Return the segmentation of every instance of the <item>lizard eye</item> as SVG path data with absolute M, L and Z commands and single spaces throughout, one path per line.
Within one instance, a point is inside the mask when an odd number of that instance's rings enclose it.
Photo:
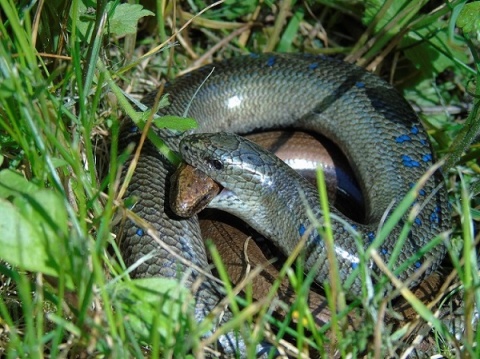
M 217 160 L 208 160 L 209 165 L 213 168 L 217 170 L 222 170 L 224 166 L 223 165 L 221 161 Z

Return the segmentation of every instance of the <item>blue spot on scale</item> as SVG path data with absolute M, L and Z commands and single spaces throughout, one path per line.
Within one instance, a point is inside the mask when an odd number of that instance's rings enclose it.
M 136 234 L 139 236 L 143 236 L 144 234 L 144 233 L 143 229 L 139 228 L 138 230 L 137 228 Z
M 420 189 L 419 191 L 419 195 L 424 196 L 426 195 L 426 191 L 424 189 Z
M 432 160 L 432 154 L 426 154 L 422 156 L 422 160 L 425 162 L 428 162 Z
M 415 268 L 417 268 L 417 269 L 421 267 L 421 263 L 422 262 L 418 261 L 414 264 Z
M 403 165 L 407 167 L 419 167 L 420 165 L 418 161 L 414 160 L 409 156 L 407 155 L 403 155 L 402 158 Z
M 440 219 L 437 212 L 432 212 L 429 218 L 431 223 L 436 223 L 437 225 L 440 221 Z
M 267 66 L 272 67 L 275 63 L 276 62 L 276 58 L 274 56 L 270 56 L 267 60 Z
M 388 254 L 388 250 L 387 250 L 383 248 L 381 248 L 380 252 L 382 253 L 380 254 L 387 255 Z
M 129 128 L 129 132 L 132 133 L 137 133 L 139 129 L 137 126 L 132 126 Z
M 318 68 L 319 66 L 320 65 L 316 62 L 311 64 L 307 67 L 311 70 L 314 70 Z
M 370 242 L 374 242 L 373 241 L 375 238 L 375 232 L 371 231 L 367 233 L 367 236 Z
M 302 223 L 299 227 L 299 232 L 300 236 L 303 236 L 305 234 L 306 230 L 305 226 Z
M 414 223 L 419 226 L 423 225 L 422 224 L 422 221 L 418 218 L 415 218 Z
M 440 221 L 440 217 L 439 215 L 441 211 L 440 207 L 437 204 L 434 209 L 429 218 L 432 223 L 434 223 L 438 224 Z
M 411 141 L 411 137 L 409 136 L 404 134 L 404 135 L 399 136 L 395 138 L 395 141 L 398 143 L 403 143 L 409 141 Z
M 352 262 L 351 264 L 351 268 L 354 269 L 358 268 L 359 264 L 358 262 Z
M 422 139 L 421 141 L 420 139 L 420 143 L 423 145 L 427 145 L 427 141 L 424 139 Z
M 412 126 L 411 131 L 412 134 L 418 134 L 419 132 L 419 130 L 417 126 Z
M 365 87 L 365 83 L 360 81 L 358 82 L 356 82 L 355 85 L 357 88 L 363 88 Z
M 315 244 L 319 244 L 321 241 L 321 237 L 322 236 L 318 235 L 316 236 L 315 236 L 313 241 L 314 241 Z

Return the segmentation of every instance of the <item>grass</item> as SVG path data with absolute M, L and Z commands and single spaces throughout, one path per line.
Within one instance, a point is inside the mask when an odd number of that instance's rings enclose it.
M 478 241 L 480 149 L 478 138 L 480 88 L 478 42 L 478 19 L 460 11 L 465 1 L 370 1 L 366 11 L 361 0 L 355 3 L 335 0 L 297 2 L 289 1 L 228 1 L 208 8 L 201 0 L 170 4 L 160 0 L 150 9 L 153 16 L 138 7 L 122 7 L 114 2 L 98 1 L 96 13 L 79 2 L 43 1 L 33 3 L 4 0 L 0 5 L 0 167 L 0 226 L 2 230 L 0 308 L 0 351 L 7 357 L 49 357 L 102 356 L 117 357 L 200 356 L 209 339 L 201 337 L 210 323 L 196 323 L 191 316 L 192 297 L 173 280 L 149 279 L 131 282 L 111 232 L 119 202 L 117 170 L 125 164 L 126 155 L 104 144 L 104 137 L 118 138 L 118 122 L 122 112 L 137 116 L 114 86 L 140 96 L 155 89 L 161 81 L 212 60 L 249 52 L 275 51 L 320 53 L 342 56 L 389 80 L 418 108 L 438 154 L 444 158 L 455 223 L 448 252 L 453 269 L 438 297 L 455 287 L 463 290 L 464 311 L 457 320 L 464 322 L 465 330 L 458 338 L 450 335 L 431 307 L 418 302 L 404 287 L 401 291 L 422 318 L 429 320 L 434 328 L 432 352 L 451 357 L 479 357 L 477 324 L 471 322 L 480 301 L 477 257 L 475 247 Z M 326 327 L 317 329 L 305 305 L 306 291 L 313 278 L 289 267 L 295 259 L 292 255 L 280 275 L 289 277 L 300 295 L 292 307 L 304 319 L 289 327 L 294 310 L 282 321 L 268 318 L 269 303 L 253 303 L 247 294 L 246 309 L 237 308 L 230 328 L 252 323 L 251 340 L 273 335 L 265 326 L 276 327 L 279 340 L 286 334 L 294 338 L 291 350 L 283 341 L 278 347 L 291 351 L 317 348 L 324 357 L 336 350 L 339 356 L 406 357 L 413 337 L 403 335 L 416 329 L 415 321 L 399 329 L 381 325 L 382 312 L 390 309 L 384 297 L 366 297 L 347 304 L 334 287 L 325 289 L 331 305 L 341 313 L 352 310 L 362 316 L 361 330 L 350 331 L 340 313 Z M 103 153 L 108 153 L 109 176 L 102 180 L 96 170 Z M 362 303 L 363 313 L 356 307 Z

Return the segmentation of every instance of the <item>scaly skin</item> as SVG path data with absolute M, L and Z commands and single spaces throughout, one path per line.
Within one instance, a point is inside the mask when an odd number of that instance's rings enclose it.
M 366 242 L 373 238 L 382 216 L 392 201 L 397 205 L 410 188 L 433 163 L 432 152 L 426 134 L 412 109 L 396 90 L 379 78 L 359 68 L 335 59 L 310 55 L 284 55 L 243 56 L 207 66 L 184 76 L 165 88 L 171 103 L 161 114 L 187 115 L 199 121 L 198 133 L 223 131 L 245 133 L 258 129 L 292 127 L 320 132 L 336 142 L 351 162 L 364 193 L 368 219 L 364 225 L 348 222 L 362 233 Z M 196 219 L 180 220 L 170 213 L 164 201 L 172 168 L 148 143 L 140 159 L 128 193 L 139 198 L 133 211 L 153 224 L 162 239 L 178 249 L 184 256 L 202 268 L 207 268 L 206 256 Z M 398 260 L 398 264 L 409 258 L 423 245 L 436 235 L 448 229 L 450 221 L 446 193 L 440 174 L 435 174 L 424 186 L 418 199 L 422 208 Z M 126 262 L 132 264 L 156 246 L 154 242 L 133 224 L 127 224 L 122 246 Z M 340 222 L 334 222 L 336 248 L 342 250 L 339 260 L 343 279 L 356 267 L 357 255 L 351 234 Z M 182 264 L 160 249 L 157 257 L 136 269 L 136 276 L 176 276 Z M 219 300 L 221 289 L 217 284 L 207 281 L 197 292 L 196 318 L 201 320 Z M 310 224 L 302 218 L 285 239 L 272 239 L 287 251 Z M 311 240 L 309 265 L 325 256 L 321 239 L 315 235 Z M 158 133 L 173 150 L 178 149 L 179 142 L 184 135 L 160 129 Z M 232 335 L 228 334 L 220 338 L 221 347 L 228 353 L 243 349 L 243 342 L 232 344 Z M 439 246 L 425 257 L 432 260 L 431 270 L 435 269 L 445 254 L 444 246 Z M 383 258 L 387 259 L 400 229 L 396 229 L 382 248 Z M 357 279 L 349 290 L 353 296 L 360 291 L 360 283 Z M 324 264 L 316 277 L 324 281 L 327 270 Z M 126 135 L 124 143 L 138 139 L 138 134 Z M 186 285 L 190 286 L 199 274 L 195 270 Z M 143 101 L 152 104 L 154 93 Z M 409 268 L 403 277 L 410 275 L 416 268 Z M 299 193 L 295 185 L 291 189 Z M 292 202 L 296 211 L 298 205 Z
M 316 188 L 300 175 L 275 156 L 254 143 L 235 134 L 222 132 L 212 133 L 193 134 L 181 139 L 180 152 L 184 160 L 224 187 L 223 191 L 211 201 L 208 207 L 224 210 L 240 218 L 249 224 L 262 235 L 269 239 L 286 255 L 293 252 L 300 239 L 305 235 L 307 239 L 305 246 L 305 268 L 310 271 L 317 267 L 315 279 L 320 284 L 327 280 L 330 266 L 324 241 L 309 213 L 323 226 L 323 217 Z M 365 225 L 351 221 L 333 207 L 332 212 L 335 216 L 330 223 L 335 240 L 334 247 L 342 281 L 346 282 L 360 263 L 353 227 L 362 237 L 362 246 L 365 251 L 372 241 L 379 223 L 374 223 Z M 416 242 L 408 241 L 402 249 L 408 256 L 401 256 L 401 262 L 396 262 L 395 268 L 416 253 L 430 239 L 414 238 Z M 402 226 L 398 226 L 382 245 L 380 252 L 386 262 L 394 247 Z M 351 287 L 345 288 L 352 298 L 361 294 L 362 288 L 361 277 L 357 275 Z M 399 276 L 403 279 L 409 278 L 420 264 L 415 264 Z M 369 266 L 375 270 L 374 264 L 369 262 Z M 416 234 L 413 226 L 412 235 Z

